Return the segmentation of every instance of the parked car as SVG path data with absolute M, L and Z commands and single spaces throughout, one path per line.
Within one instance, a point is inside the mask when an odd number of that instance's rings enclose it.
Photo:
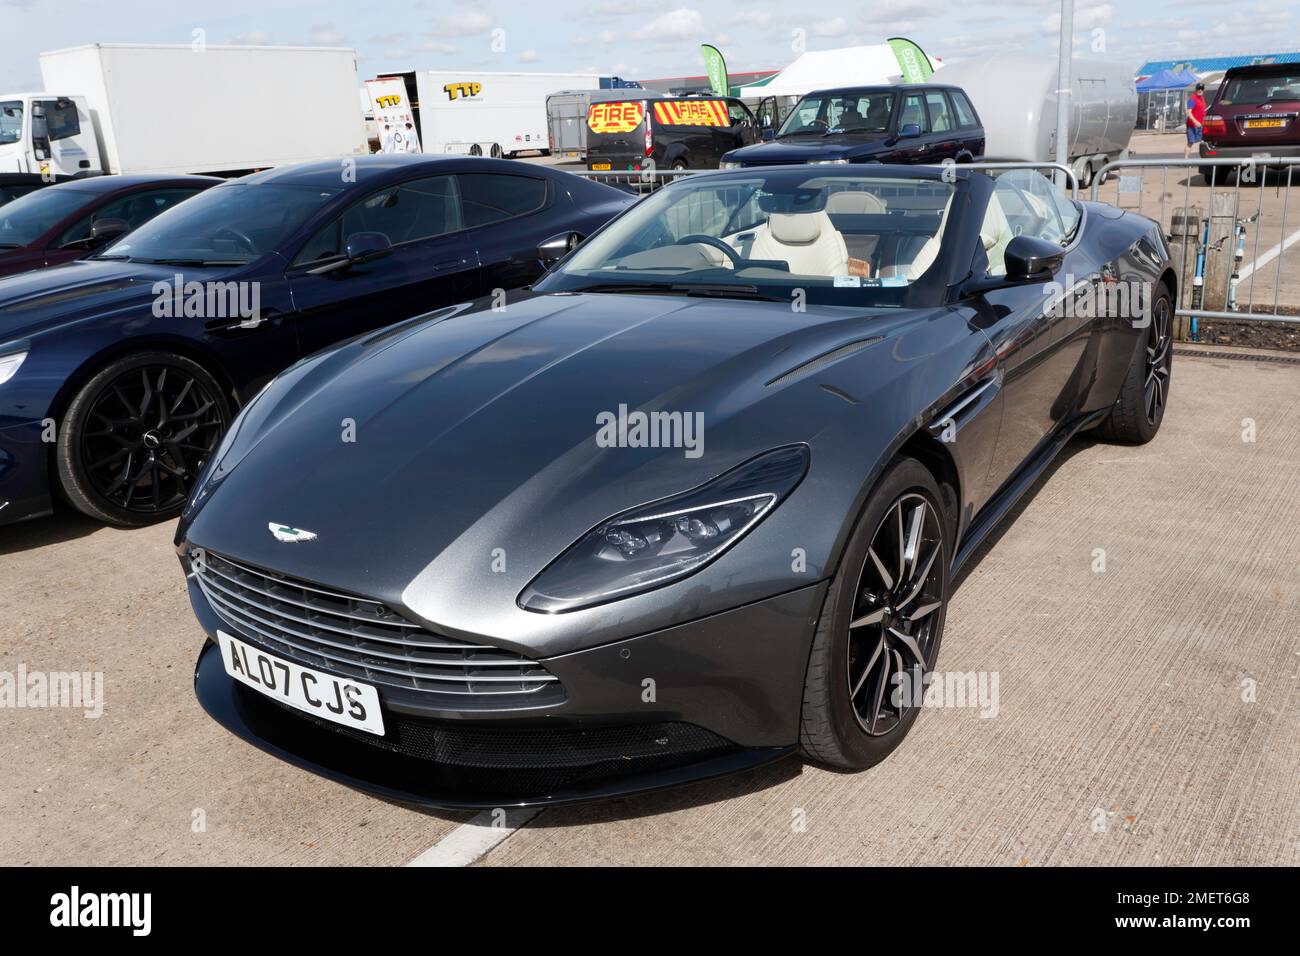
M 0 277 L 70 262 L 87 256 L 169 208 L 222 181 L 216 178 L 191 176 L 106 176 L 70 181 L 31 192 L 0 208 Z
M 34 173 L 0 173 L 0 207 L 12 200 L 53 183 L 53 181 Z
M 284 167 L 219 185 L 172 209 L 85 261 L 0 280 L 0 523 L 49 512 L 54 491 L 91 517 L 121 525 L 136 525 L 175 516 L 238 406 L 294 361 L 339 341 L 444 306 L 529 283 L 544 272 L 537 245 L 554 236 L 562 249 L 591 232 L 632 200 L 625 193 L 542 167 L 483 159 L 380 155 L 341 165 L 336 161 Z M 52 451 L 48 441 L 53 423 L 58 437 Z
M 984 155 L 985 133 L 980 119 L 965 93 L 956 87 L 933 84 L 913 84 L 845 88 L 817 91 L 802 98 L 770 141 L 739 149 L 722 156 L 721 168 L 812 163 L 863 163 L 926 164 L 946 161 L 969 162 Z
M 587 168 L 594 171 L 635 172 L 654 170 L 716 169 L 723 155 L 737 148 L 758 141 L 760 134 L 757 121 L 746 105 L 736 98 L 681 97 L 613 100 L 593 102 L 587 108 Z
M 376 341 L 357 340 L 296 365 L 244 410 L 195 491 L 175 537 L 193 608 L 207 636 L 196 666 L 196 695 L 212 717 L 254 745 L 331 779 L 397 799 L 443 806 L 496 806 L 576 800 L 668 785 L 793 755 L 856 770 L 883 760 L 915 721 L 924 677 L 935 667 L 952 579 L 1076 433 L 1093 427 L 1107 440 L 1142 444 L 1158 432 L 1168 397 L 1174 271 L 1158 224 L 1112 207 L 1068 200 L 1032 169 L 992 177 L 972 169 L 824 166 L 686 176 L 645 198 L 588 240 L 503 313 L 478 306 L 414 321 Z M 1062 280 L 1074 290 L 1140 287 L 1151 296 L 1060 306 Z M 353 417 L 361 436 L 353 447 L 338 442 L 339 421 Z
M 1267 158 L 1300 157 L 1300 65 L 1293 63 L 1235 67 L 1227 71 L 1204 121 L 1204 139 L 1200 146 L 1201 158 L 1236 159 L 1260 158 L 1267 167 Z M 1227 183 L 1235 173 L 1234 167 L 1208 166 L 1201 167 L 1201 173 L 1207 182 Z

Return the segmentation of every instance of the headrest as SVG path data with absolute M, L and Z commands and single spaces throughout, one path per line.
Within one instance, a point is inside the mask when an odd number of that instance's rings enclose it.
M 887 212 L 887 205 L 882 199 L 873 193 L 862 190 L 840 190 L 830 194 L 827 200 L 826 207 L 827 212 L 846 214 L 883 214 Z
M 816 213 L 771 213 L 768 222 L 770 233 L 775 240 L 783 244 L 792 245 L 802 245 L 814 243 L 821 234 L 823 221 L 825 214 L 820 211 Z

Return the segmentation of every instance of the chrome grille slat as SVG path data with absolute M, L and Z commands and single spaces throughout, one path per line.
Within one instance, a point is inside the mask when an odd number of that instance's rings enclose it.
M 533 660 L 507 650 L 438 635 L 386 608 L 381 602 L 316 587 L 297 580 L 266 572 L 209 552 L 193 563 L 193 576 L 214 612 L 237 632 L 270 651 L 311 666 L 414 693 L 417 699 L 488 697 L 499 701 L 513 696 L 535 703 L 538 697 L 564 699 L 558 679 Z

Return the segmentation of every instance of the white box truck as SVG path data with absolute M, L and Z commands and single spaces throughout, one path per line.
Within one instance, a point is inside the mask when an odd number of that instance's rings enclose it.
M 407 90 L 422 153 L 509 156 L 529 150 L 550 151 L 546 102 L 548 95 L 563 90 L 600 88 L 602 77 L 595 74 L 453 71 L 440 70 L 385 73 L 378 79 L 401 79 Z
M 1009 55 L 974 59 L 944 66 L 941 82 L 961 87 L 974 103 L 986 132 L 985 161 L 1054 162 L 1057 111 L 1058 61 L 1053 57 Z M 1133 70 L 1122 64 L 1077 56 L 1072 62 L 1071 101 L 1067 155 L 1081 186 L 1087 186 L 1106 162 L 1125 157 L 1136 124 L 1137 100 Z
M 110 173 L 212 173 L 229 175 L 285 164 L 366 153 L 364 126 L 357 99 L 358 80 L 355 51 L 341 48 L 94 44 L 40 54 L 44 93 L 0 94 L 5 133 L 0 135 L 0 171 L 45 172 L 58 176 Z

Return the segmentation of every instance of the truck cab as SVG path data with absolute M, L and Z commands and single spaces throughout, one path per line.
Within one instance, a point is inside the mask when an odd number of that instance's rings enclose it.
M 84 97 L 39 93 L 14 94 L 0 94 L 0 173 L 26 173 L 39 175 L 51 181 L 103 174 L 99 141 Z
M 721 168 L 808 163 L 885 163 L 922 164 L 971 161 L 983 156 L 985 136 L 981 120 L 964 92 L 956 87 L 932 84 L 907 84 L 840 88 L 816 91 L 803 97 L 768 141 L 733 151 L 722 157 Z

